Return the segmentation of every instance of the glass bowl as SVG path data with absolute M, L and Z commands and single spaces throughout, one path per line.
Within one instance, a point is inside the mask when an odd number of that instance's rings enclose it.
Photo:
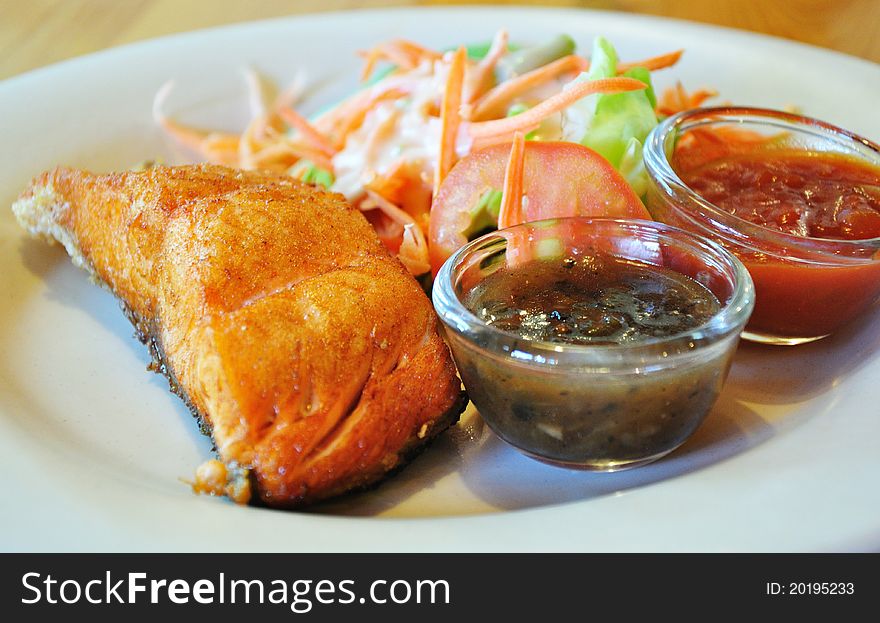
M 774 147 L 840 154 L 880 166 L 880 147 L 873 142 L 830 124 L 798 115 L 765 109 L 724 107 L 697 109 L 670 116 L 655 128 L 646 141 L 644 156 L 649 177 L 648 208 L 655 219 L 716 240 L 736 254 L 749 270 L 754 281 L 756 296 L 755 309 L 743 335 L 745 339 L 768 343 L 790 345 L 812 341 L 826 336 L 865 312 L 880 296 L 880 238 L 860 240 L 839 240 L 798 236 L 752 223 L 731 214 L 709 202 L 685 184 L 674 169 L 672 162 L 680 139 L 690 131 L 698 128 L 711 130 L 726 129 L 744 130 L 773 138 Z
M 634 220 L 568 218 L 528 223 L 488 234 L 459 249 L 441 268 L 434 283 L 433 301 L 466 389 L 484 420 L 501 438 L 528 455 L 549 463 L 595 471 L 614 471 L 646 464 L 672 452 L 694 432 L 714 404 L 726 377 L 736 344 L 754 304 L 752 282 L 741 262 L 719 245 L 662 223 Z M 694 279 L 711 290 L 722 306 L 708 321 L 686 332 L 624 344 L 578 344 L 529 340 L 486 323 L 465 305 L 469 295 L 484 279 L 517 257 L 547 254 L 548 250 L 560 257 L 585 258 L 600 253 L 631 262 L 667 268 Z

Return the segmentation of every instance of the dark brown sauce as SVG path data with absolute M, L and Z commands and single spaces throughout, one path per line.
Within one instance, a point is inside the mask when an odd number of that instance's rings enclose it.
M 527 340 L 582 344 L 625 344 L 680 334 L 703 324 L 719 311 L 720 303 L 711 291 L 690 277 L 666 268 L 619 259 L 610 254 L 549 260 L 535 260 L 514 268 L 502 268 L 487 277 L 472 291 L 464 304 L 482 320 L 499 329 L 516 334 Z

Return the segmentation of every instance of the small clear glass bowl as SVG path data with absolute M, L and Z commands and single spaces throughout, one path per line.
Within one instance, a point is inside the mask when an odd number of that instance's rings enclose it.
M 757 108 L 722 107 L 697 109 L 671 116 L 659 124 L 647 138 L 644 154 L 645 164 L 651 181 L 648 192 L 648 208 L 655 219 L 716 240 L 730 250 L 746 265 L 754 281 L 756 294 L 755 309 L 743 335 L 745 339 L 772 344 L 791 345 L 822 339 L 867 311 L 880 296 L 880 238 L 860 240 L 839 240 L 797 236 L 752 223 L 731 214 L 709 202 L 685 184 L 674 169 L 672 161 L 678 141 L 690 130 L 723 128 L 749 131 L 774 138 L 773 144 L 778 148 L 842 154 L 880 167 L 880 146 L 839 127 L 800 115 Z
M 634 220 L 569 218 L 528 223 L 488 234 L 464 246 L 443 265 L 434 283 L 433 301 L 468 394 L 486 423 L 505 441 L 534 458 L 553 464 L 595 471 L 615 471 L 649 463 L 676 449 L 694 432 L 714 404 L 724 382 L 739 336 L 753 308 L 753 284 L 743 265 L 720 245 L 662 223 Z M 691 277 L 709 288 L 722 304 L 720 310 L 704 324 L 683 333 L 626 344 L 575 344 L 529 340 L 487 324 L 465 306 L 469 294 L 481 281 L 524 251 L 528 257 L 551 250 L 569 257 L 583 257 L 600 253 L 643 264 L 662 266 Z

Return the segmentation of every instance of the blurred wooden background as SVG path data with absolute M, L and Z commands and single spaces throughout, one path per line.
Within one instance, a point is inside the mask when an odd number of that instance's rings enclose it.
M 348 0 L 0 0 L 0 79 L 61 60 L 113 46 L 166 34 L 242 21 L 311 12 L 370 7 L 445 4 L 471 4 L 467 2 L 419 0 L 376 0 L 359 2 Z M 880 63 L 880 0 L 557 0 L 540 4 L 655 14 L 761 32 L 833 49 Z M 539 4 L 514 0 L 496 4 Z

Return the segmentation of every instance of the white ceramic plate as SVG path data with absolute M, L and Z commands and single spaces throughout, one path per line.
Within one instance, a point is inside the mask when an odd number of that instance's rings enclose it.
M 667 459 L 632 472 L 592 474 L 560 470 L 531 461 L 495 439 L 472 413 L 401 473 L 376 489 L 301 514 L 236 506 L 224 500 L 193 496 L 181 480 L 209 455 L 210 444 L 161 377 L 145 372 L 148 357 L 110 295 L 89 283 L 60 250 L 24 238 L 5 206 L 0 213 L 0 471 L 4 476 L 0 546 L 5 550 L 401 550 L 405 551 L 570 550 L 844 550 L 880 548 L 880 310 L 836 336 L 816 344 L 788 349 L 742 345 L 720 401 L 696 436 Z M 165 38 L 85 57 L 0 83 L 0 118 L 3 124 L 0 175 L 0 203 L 7 207 L 32 175 L 59 163 L 104 170 L 125 168 L 148 157 L 176 158 L 150 118 L 152 95 L 170 77 L 178 84 L 165 108 L 178 118 L 210 127 L 241 128 L 248 114 L 241 69 L 248 64 L 283 84 L 303 68 L 314 89 L 313 108 L 333 101 L 353 89 L 359 68 L 354 52 L 391 37 L 404 36 L 437 47 L 484 40 L 502 25 L 519 41 L 537 41 L 560 32 L 571 33 L 585 50 L 596 33 L 608 36 L 627 60 L 684 47 L 687 52 L 679 66 L 656 75 L 661 89 L 678 79 L 691 88 L 712 86 L 733 103 L 782 107 L 788 105 L 879 139 L 880 67 L 842 55 L 756 35 L 665 20 L 595 12 L 491 8 L 343 13 L 249 24 Z

